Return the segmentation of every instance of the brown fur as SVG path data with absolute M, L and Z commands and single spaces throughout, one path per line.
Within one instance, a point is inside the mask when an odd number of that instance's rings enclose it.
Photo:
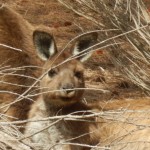
M 135 150 L 139 149 L 140 150 L 148 150 L 150 146 L 150 127 L 149 129 L 150 120 L 149 115 L 150 117 L 150 100 L 149 98 L 145 99 L 129 100 L 117 100 L 113 101 L 106 104 L 102 103 L 97 104 L 98 108 L 98 110 L 102 110 L 103 107 L 105 111 L 103 112 L 112 111 L 109 116 L 105 115 L 108 119 L 107 120 L 105 116 L 104 119 L 99 119 L 99 127 L 97 130 L 97 134 L 101 135 L 100 136 L 100 146 L 106 146 L 113 150 L 120 150 L 120 149 L 124 150 L 128 150 L 130 149 Z M 119 113 L 114 113 L 117 111 Z
M 80 60 L 84 57 L 82 57 L 77 59 L 73 59 L 67 62 L 63 63 L 66 59 L 70 57 L 74 51 L 74 49 L 78 44 L 79 51 L 86 49 L 86 46 L 93 43 L 91 38 L 87 37 L 82 37 L 79 41 L 76 42 L 74 47 L 69 52 L 65 51 L 62 53 L 57 51 L 56 47 L 50 51 L 55 53 L 48 59 L 43 67 L 43 73 L 44 75 L 40 82 L 41 89 L 42 95 L 41 93 L 38 99 L 32 106 L 29 116 L 30 119 L 40 119 L 46 117 L 60 115 L 66 115 L 74 113 L 81 116 L 84 114 L 91 114 L 87 111 L 91 109 L 82 102 L 82 97 L 84 90 L 82 89 L 78 90 L 74 90 L 74 88 L 85 88 L 84 77 L 84 67 Z M 66 140 L 73 139 L 69 142 L 76 143 L 94 145 L 98 143 L 99 139 L 92 134 L 88 134 L 92 128 L 96 127 L 95 119 L 91 117 L 82 121 L 65 121 L 63 120 L 51 127 L 47 130 L 43 132 L 37 134 L 30 139 L 34 142 L 37 142 L 41 144 L 44 144 L 51 147 L 56 142 L 63 142 Z M 34 35 L 35 35 L 35 45 L 37 45 L 37 48 L 40 53 L 40 55 L 42 50 L 46 53 L 45 57 L 49 54 L 45 52 L 45 50 L 48 44 L 48 39 L 54 41 L 49 43 L 55 43 L 52 36 L 47 34 L 40 31 L 36 31 Z M 32 122 L 28 123 L 26 128 L 25 135 L 33 134 L 47 125 L 53 123 L 53 121 L 49 121 L 48 123 L 36 122 Z M 84 146 L 78 146 L 72 145 L 66 146 L 59 146 L 55 149 L 70 150 L 87 150 L 91 148 Z M 39 46 L 42 42 L 47 45 Z M 72 90 L 69 92 L 65 91 L 68 89 Z M 49 50 L 49 48 L 46 49 Z
M 42 62 L 38 59 L 33 43 L 32 36 L 34 28 L 26 21 L 22 18 L 22 16 L 15 12 L 11 9 L 6 6 L 1 5 L 0 9 L 0 44 L 4 44 L 15 48 L 21 49 L 23 51 L 17 51 L 0 45 L 0 82 L 1 80 L 0 87 L 0 103 L 4 105 L 14 101 L 18 98 L 17 97 L 28 89 L 27 85 L 28 86 L 32 85 L 35 81 L 35 79 L 19 76 L 22 75 L 29 76 L 35 78 L 40 75 L 39 74 L 39 70 L 36 68 L 31 67 L 15 70 L 12 69 L 17 67 L 32 66 L 36 66 Z M 22 120 L 27 118 L 27 113 L 29 110 L 30 104 L 33 102 L 28 99 L 24 99 L 19 102 L 18 102 L 13 105 L 7 110 L 5 107 L 4 111 L 8 110 L 6 111 L 6 115 L 11 116 L 17 119 Z M 9 117 L 6 119 L 11 120 L 15 120 Z M 21 86 L 14 85 L 17 84 Z M 16 93 L 17 94 L 12 94 L 12 93 Z

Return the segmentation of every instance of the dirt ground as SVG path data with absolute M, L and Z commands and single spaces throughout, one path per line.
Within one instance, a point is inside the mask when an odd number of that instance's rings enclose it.
M 59 47 L 60 51 L 71 39 L 85 31 L 90 31 L 88 30 L 96 29 L 91 22 L 76 14 L 75 14 L 63 6 L 55 0 L 37 0 L 33 1 L 29 0 L 0 0 L 8 5 L 19 13 L 27 20 L 32 24 L 36 26 L 42 24 L 51 27 L 53 33 L 56 39 L 58 47 Z M 104 52 L 99 51 L 94 53 L 92 58 L 85 64 L 86 68 L 85 77 L 86 75 L 86 87 L 93 88 L 97 90 L 87 90 L 85 93 L 85 100 L 89 101 L 96 100 L 108 100 L 129 98 L 138 98 L 146 96 L 146 93 L 140 89 L 132 83 L 123 77 L 112 64 L 109 60 L 107 54 Z M 110 91 L 106 93 L 101 91 L 101 89 Z

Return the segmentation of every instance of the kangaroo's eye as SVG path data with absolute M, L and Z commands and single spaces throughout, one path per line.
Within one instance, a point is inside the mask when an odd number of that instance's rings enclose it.
M 48 74 L 50 77 L 54 77 L 57 73 L 58 72 L 54 69 L 51 69 L 48 73 Z
M 83 74 L 82 72 L 78 71 L 75 72 L 75 77 L 80 78 L 82 78 Z

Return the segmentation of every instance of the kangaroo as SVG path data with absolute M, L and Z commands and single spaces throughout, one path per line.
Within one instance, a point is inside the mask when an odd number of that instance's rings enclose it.
M 91 106 L 97 108 L 98 106 L 97 110 L 99 111 L 103 108 L 103 112 L 105 115 L 100 119 L 99 117 L 98 122 L 97 133 L 100 135 L 99 142 L 98 146 L 105 147 L 107 147 L 103 149 L 120 150 L 149 150 L 150 146 L 150 126 L 149 128 L 150 122 L 150 117 L 149 119 L 150 113 L 150 98 L 141 98 L 137 99 L 131 99 L 115 100 L 111 102 L 103 103 L 101 102 L 96 104 L 96 106 Z
M 40 73 L 39 69 L 37 65 L 42 64 L 41 60 L 39 59 L 38 58 L 36 52 L 35 52 L 33 43 L 32 38 L 33 31 L 34 31 L 36 27 L 34 27 L 30 24 L 17 13 L 13 10 L 7 6 L 3 5 L 0 5 L 0 98 L 1 108 L 3 108 L 3 111 L 7 117 L 6 119 L 10 121 L 17 120 L 22 120 L 27 119 L 27 114 L 31 105 L 33 101 L 32 98 L 27 98 L 26 96 L 30 91 L 24 95 L 20 96 L 22 94 L 35 82 Z M 49 29 L 45 27 L 45 29 L 48 32 Z M 18 98 L 19 101 L 15 103 L 15 102 Z M 10 105 L 8 104 L 13 103 Z M 17 49 L 12 49 L 15 48 Z M 8 107 L 3 107 L 6 106 Z
M 84 53 L 84 50 L 95 43 L 97 39 L 97 34 L 95 33 L 89 34 L 85 36 L 82 36 L 75 42 L 70 50 L 62 52 L 58 52 L 55 41 L 53 36 L 47 33 L 42 31 L 36 30 L 33 34 L 33 39 L 35 46 L 40 58 L 46 61 L 43 67 L 43 72 L 44 76 L 40 82 L 41 90 L 41 94 L 34 104 L 32 105 L 31 110 L 29 114 L 29 118 L 36 119 L 41 119 L 46 117 L 73 114 L 82 116 L 84 114 L 91 114 L 87 111 L 91 109 L 82 102 L 82 96 L 84 92 L 85 83 L 84 82 L 84 69 L 83 62 L 87 60 L 90 56 L 90 53 Z M 91 129 L 96 126 L 94 118 L 90 118 L 85 121 L 66 121 L 62 120 L 54 125 L 39 133 L 32 136 L 31 140 L 36 143 L 44 144 L 45 149 L 48 148 L 63 150 L 87 150 L 91 148 L 86 147 L 85 144 L 93 145 L 97 144 L 97 141 L 93 135 L 88 133 Z M 26 127 L 25 135 L 33 134 L 53 123 L 55 121 L 51 120 L 47 122 L 29 122 Z M 65 61 L 75 55 L 77 58 Z M 72 145 L 65 145 L 66 140 Z M 80 53 L 83 55 L 76 55 Z M 81 143 L 81 146 L 77 145 Z

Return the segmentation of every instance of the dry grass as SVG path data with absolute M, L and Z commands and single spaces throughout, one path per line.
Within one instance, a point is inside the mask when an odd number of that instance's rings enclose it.
M 150 82 L 149 78 L 150 70 L 150 26 L 150 18 L 148 13 L 142 1 L 138 0 L 125 2 L 122 0 L 111 1 L 107 0 L 88 0 L 90 1 L 82 0 L 57 0 L 61 3 L 76 13 L 84 17 L 92 22 L 96 26 L 98 30 L 94 31 L 99 33 L 99 43 L 93 48 L 97 49 L 101 49 L 107 51 L 112 62 L 123 74 L 126 78 L 130 80 L 141 88 L 150 92 Z M 17 125 L 27 122 L 32 121 L 47 121 L 52 119 L 57 121 L 52 124 L 42 130 L 44 130 L 53 125 L 62 119 L 66 120 L 70 120 L 83 119 L 90 116 L 73 116 L 70 114 L 67 116 L 59 116 L 47 118 L 43 118 L 43 120 L 27 120 L 23 121 L 7 122 L 7 116 L 1 114 L 0 133 L 0 149 L 13 149 L 20 150 L 41 149 L 41 145 L 33 143 L 27 140 L 28 137 L 33 136 L 31 135 L 26 136 L 19 132 Z M 110 120 L 114 122 L 122 122 L 122 113 L 127 112 L 126 108 L 121 110 L 103 112 L 103 110 L 99 113 L 93 112 L 92 116 L 103 118 Z M 41 79 L 43 74 L 27 91 L 18 97 L 15 101 L 10 104 L 6 105 L 0 108 L 4 108 L 10 106 L 18 101 L 22 100 L 24 97 L 28 99 L 32 99 L 32 97 L 36 95 L 27 94 L 37 83 Z M 89 86 L 88 90 L 97 91 L 104 93 L 110 91 L 94 88 L 90 88 Z M 99 146 L 95 146 L 87 145 L 87 147 L 93 147 L 93 149 L 107 149 L 105 147 Z M 138 124 L 134 123 L 134 118 L 130 118 L 131 122 L 128 122 L 128 124 L 133 124 L 137 126 L 144 127 Z M 67 140 L 66 143 L 58 143 L 61 144 L 74 144 Z M 150 127 L 148 126 L 144 126 L 145 129 Z M 67 60 L 75 58 L 76 56 Z M 83 28 L 81 26 L 81 31 Z
M 106 1 L 98 0 L 91 1 L 79 0 L 75 0 L 74 2 L 67 0 L 66 1 L 62 0 L 57 0 L 62 4 L 76 13 L 84 17 L 94 23 L 98 28 L 106 30 L 107 29 L 114 29 L 114 31 L 108 32 L 100 32 L 99 36 L 100 40 L 98 44 L 100 50 L 102 45 L 105 46 L 111 43 L 116 43 L 121 42 L 123 43 L 114 45 L 107 48 L 110 58 L 113 63 L 123 74 L 125 76 L 138 86 L 150 92 L 150 82 L 149 78 L 150 68 L 150 47 L 149 49 L 150 43 L 150 30 L 149 26 L 150 22 L 150 17 L 148 12 L 144 4 L 141 0 L 130 1 L 116 0 L 111 1 L 107 0 Z

